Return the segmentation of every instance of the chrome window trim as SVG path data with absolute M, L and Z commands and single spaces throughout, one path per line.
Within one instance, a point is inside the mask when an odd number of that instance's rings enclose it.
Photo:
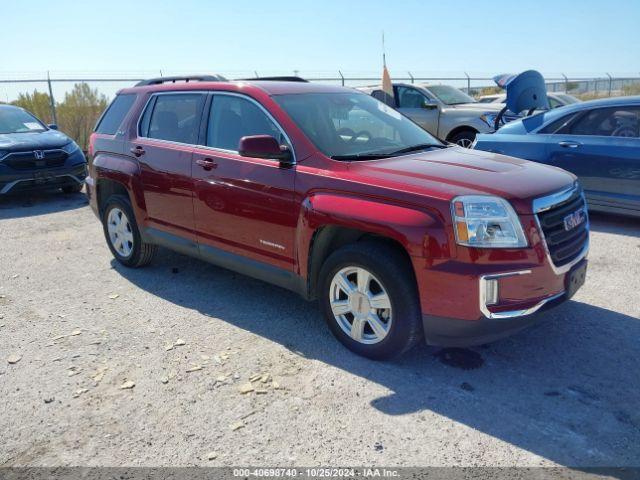
M 566 273 L 578 263 L 586 257 L 589 251 L 590 243 L 589 235 L 590 233 L 590 226 L 586 199 L 583 191 L 581 194 L 585 207 L 587 239 L 583 248 L 576 258 L 567 264 L 557 267 L 553 262 L 538 215 L 540 213 L 548 210 L 556 205 L 565 201 L 573 195 L 579 188 L 577 181 L 569 188 L 544 197 L 541 197 L 533 200 L 533 211 L 536 224 L 545 252 L 547 260 L 556 275 L 561 275 Z
M 242 157 L 238 151 L 219 148 L 206 145 L 178 142 L 150 137 L 142 136 L 140 129 L 142 119 L 150 103 L 156 96 L 163 95 L 190 94 L 194 93 L 208 95 L 221 95 L 237 97 L 247 100 L 255 104 L 274 124 L 284 137 L 290 148 L 292 155 L 292 161 L 293 165 L 297 165 L 297 159 L 294 146 L 286 132 L 280 124 L 262 104 L 248 95 L 232 92 L 212 90 L 196 90 L 192 91 L 178 91 L 156 92 L 152 93 L 147 100 L 138 118 L 136 126 L 136 135 L 139 138 L 163 142 L 168 144 L 179 145 L 201 148 L 218 152 L 240 156 L 242 158 L 253 158 L 251 157 Z M 270 160 L 276 164 L 278 160 Z M 205 114 L 210 115 L 210 110 Z M 210 108 L 213 104 L 212 101 Z
M 172 91 L 152 92 L 146 102 L 138 117 L 136 124 L 136 134 L 138 138 L 143 138 L 152 140 L 157 141 L 161 141 L 181 145 L 194 145 L 189 143 L 178 142 L 150 137 L 142 136 L 140 128 L 142 119 L 148 107 L 150 102 L 156 97 L 162 95 L 170 95 L 193 94 L 207 95 L 211 92 L 204 90 L 188 90 L 186 91 Z

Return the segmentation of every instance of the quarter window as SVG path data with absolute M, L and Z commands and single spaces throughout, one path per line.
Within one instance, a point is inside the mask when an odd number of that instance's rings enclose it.
M 135 100 L 136 96 L 135 94 L 120 94 L 114 99 L 100 120 L 96 128 L 96 133 L 111 135 L 115 135 L 118 129 Z
M 205 96 L 201 94 L 165 94 L 156 96 L 155 105 L 152 100 L 146 110 L 152 109 L 148 122 L 148 127 L 146 122 L 147 112 L 143 116 L 141 135 L 151 138 L 159 139 L 182 143 L 191 144 L 197 143 L 198 130 L 200 122 L 200 117 Z
M 243 136 L 266 135 L 272 136 L 282 144 L 289 146 L 282 132 L 266 114 L 263 110 L 251 101 L 241 97 L 229 95 L 215 95 L 210 109 L 207 133 L 207 146 L 232 151 L 238 151 L 239 141 Z

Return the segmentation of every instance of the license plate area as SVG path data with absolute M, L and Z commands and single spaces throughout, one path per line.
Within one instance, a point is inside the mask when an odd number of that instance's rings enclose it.
M 55 179 L 55 175 L 53 173 L 49 172 L 34 172 L 34 182 L 37 184 L 43 184 L 48 183 L 54 180 Z
M 575 294 L 584 284 L 586 279 L 587 267 L 587 262 L 582 262 L 581 264 L 572 270 L 568 273 L 565 279 L 565 290 L 567 298 L 568 299 L 572 298 Z

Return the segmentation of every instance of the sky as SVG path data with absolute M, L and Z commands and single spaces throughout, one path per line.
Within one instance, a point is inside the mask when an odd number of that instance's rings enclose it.
M 604 76 L 607 72 L 620 76 L 640 76 L 640 0 L 516 0 L 498 2 L 457 0 L 368 0 L 277 1 L 134 0 L 72 1 L 68 0 L 19 2 L 0 0 L 0 46 L 0 79 L 41 77 L 48 71 L 54 76 L 155 76 L 159 74 L 217 72 L 231 78 L 258 74 L 299 74 L 305 76 L 338 76 L 379 75 L 381 71 L 381 33 L 385 31 L 387 63 L 392 76 L 406 76 L 409 70 L 414 76 L 486 76 L 535 68 L 548 76 Z M 13 95 L 19 86 L 0 84 L 0 99 Z

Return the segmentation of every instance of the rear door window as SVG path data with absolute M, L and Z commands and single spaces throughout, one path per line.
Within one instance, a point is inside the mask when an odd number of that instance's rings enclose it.
M 614 107 L 593 109 L 574 122 L 560 129 L 558 133 L 570 135 L 607 136 L 620 137 L 631 137 L 636 138 L 640 137 L 640 107 L 629 107 L 622 106 Z
M 140 134 L 149 138 L 158 139 L 187 144 L 196 144 L 197 142 L 200 119 L 205 98 L 205 94 L 193 93 L 186 94 L 164 94 L 156 96 L 155 101 L 150 101 L 144 114 L 141 124 L 142 130 Z
M 553 134 L 558 133 L 558 131 L 568 126 L 571 121 L 579 115 L 579 113 L 574 113 L 564 116 L 550 123 L 546 126 L 539 130 L 538 133 L 543 134 Z
M 95 131 L 100 134 L 115 135 L 134 102 L 136 98 L 136 94 L 120 94 L 114 99 L 98 122 Z
M 275 138 L 278 142 L 291 148 L 281 130 L 260 107 L 248 99 L 233 95 L 214 95 L 208 122 L 206 146 L 237 152 L 240 139 L 245 136 L 264 135 L 269 135 Z

